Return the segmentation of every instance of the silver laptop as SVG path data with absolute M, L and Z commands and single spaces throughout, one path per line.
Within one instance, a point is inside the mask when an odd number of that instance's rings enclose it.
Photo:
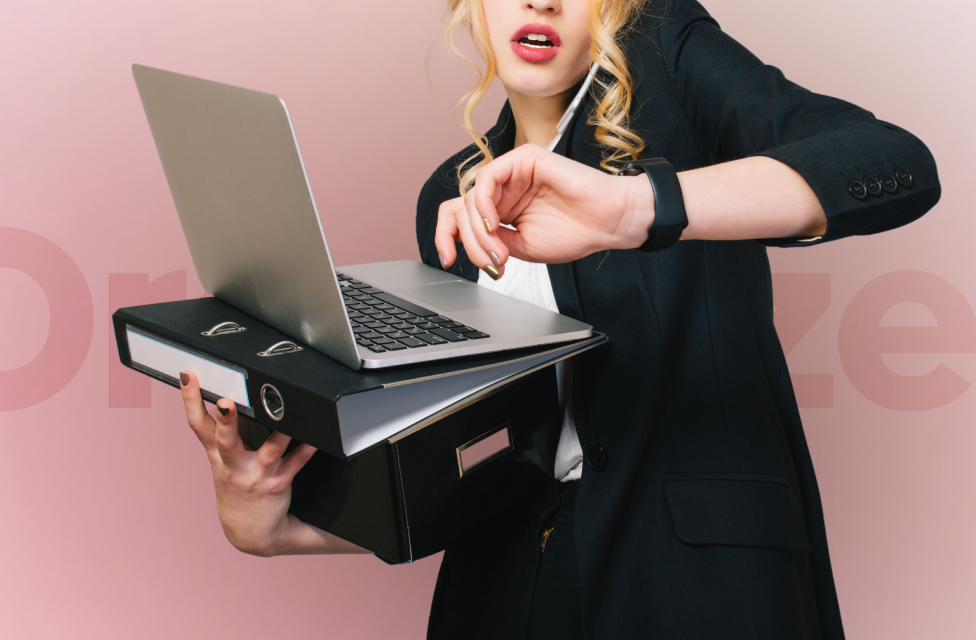
M 133 64 L 133 73 L 198 276 L 206 291 L 354 369 L 387 367 L 580 339 L 591 336 L 591 326 L 528 303 L 487 290 L 464 279 L 413 261 L 397 261 L 334 268 L 286 104 L 278 96 Z

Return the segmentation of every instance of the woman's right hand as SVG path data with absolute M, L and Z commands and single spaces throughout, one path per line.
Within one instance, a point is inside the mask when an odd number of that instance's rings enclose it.
M 317 450 L 312 446 L 302 443 L 287 455 L 283 455 L 291 438 L 275 431 L 257 451 L 246 447 L 239 428 L 246 429 L 246 422 L 239 418 L 234 401 L 225 398 L 218 401 L 216 420 L 205 409 L 197 377 L 191 372 L 182 372 L 180 381 L 188 422 L 206 449 L 212 468 L 217 500 L 218 515 L 226 537 L 239 551 L 265 557 L 294 554 L 369 553 L 363 549 L 304 522 L 288 512 L 291 498 L 292 479 Z
M 448 268 L 456 258 L 455 242 L 461 241 L 471 262 L 493 277 L 501 277 L 509 255 L 527 262 L 554 264 L 571 262 L 602 250 L 638 248 L 645 241 L 654 218 L 654 198 L 652 186 L 645 176 L 614 176 L 534 145 L 524 144 L 479 168 L 475 184 L 463 197 L 445 201 L 439 208 L 435 239 L 442 267 Z

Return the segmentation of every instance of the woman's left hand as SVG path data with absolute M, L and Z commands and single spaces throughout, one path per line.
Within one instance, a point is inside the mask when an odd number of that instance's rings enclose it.
M 642 176 L 630 177 L 613 176 L 527 143 L 501 156 L 479 170 L 475 185 L 464 197 L 446 202 L 440 208 L 435 241 L 443 266 L 450 266 L 455 258 L 454 242 L 460 238 L 471 261 L 481 268 L 496 261 L 502 266 L 510 255 L 529 262 L 566 263 L 602 250 L 638 247 L 645 241 L 654 216 L 654 200 L 649 181 Z M 514 230 L 501 227 L 500 222 L 512 225 Z

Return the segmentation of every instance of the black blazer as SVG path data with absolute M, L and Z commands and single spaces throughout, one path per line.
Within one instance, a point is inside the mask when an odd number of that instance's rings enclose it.
M 644 157 L 665 157 L 680 171 L 750 156 L 768 156 L 794 167 L 816 192 L 828 218 L 823 240 L 807 244 L 785 239 L 728 242 L 683 241 L 663 252 L 610 251 L 548 268 L 560 311 L 610 335 L 611 347 L 584 356 L 575 368 L 574 403 L 577 430 L 585 451 L 606 454 L 604 470 L 585 466 L 579 488 L 575 526 L 586 638 L 770 638 L 843 638 L 843 629 L 832 576 L 820 498 L 783 351 L 774 328 L 771 278 L 765 245 L 803 246 L 895 228 L 917 219 L 939 201 L 940 187 L 934 158 L 916 137 L 856 106 L 800 88 L 730 38 L 695 0 L 650 3 L 626 48 L 637 86 L 632 125 L 648 144 Z M 517 638 L 524 634 L 525 598 L 506 596 L 487 565 L 479 567 L 462 557 L 491 554 L 460 543 L 446 552 L 433 610 L 455 609 L 457 627 L 431 628 L 431 636 Z M 458 195 L 455 166 L 475 150 L 471 146 L 442 164 L 424 186 L 418 202 L 417 233 L 422 260 L 433 267 L 439 264 L 433 238 L 439 203 Z M 585 117 L 577 116 L 555 151 L 596 168 L 602 155 Z M 488 136 L 495 155 L 512 149 L 515 124 L 507 104 Z M 461 257 L 450 270 L 474 281 L 478 272 L 458 245 Z M 591 96 L 579 113 L 586 114 L 595 104 Z

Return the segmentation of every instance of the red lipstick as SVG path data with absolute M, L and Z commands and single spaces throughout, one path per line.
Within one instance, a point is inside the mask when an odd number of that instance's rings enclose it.
M 561 46 L 561 40 L 557 32 L 551 26 L 540 24 L 530 23 L 519 28 L 512 37 L 511 46 L 516 55 L 529 62 L 543 62 L 553 59 L 558 53 Z

